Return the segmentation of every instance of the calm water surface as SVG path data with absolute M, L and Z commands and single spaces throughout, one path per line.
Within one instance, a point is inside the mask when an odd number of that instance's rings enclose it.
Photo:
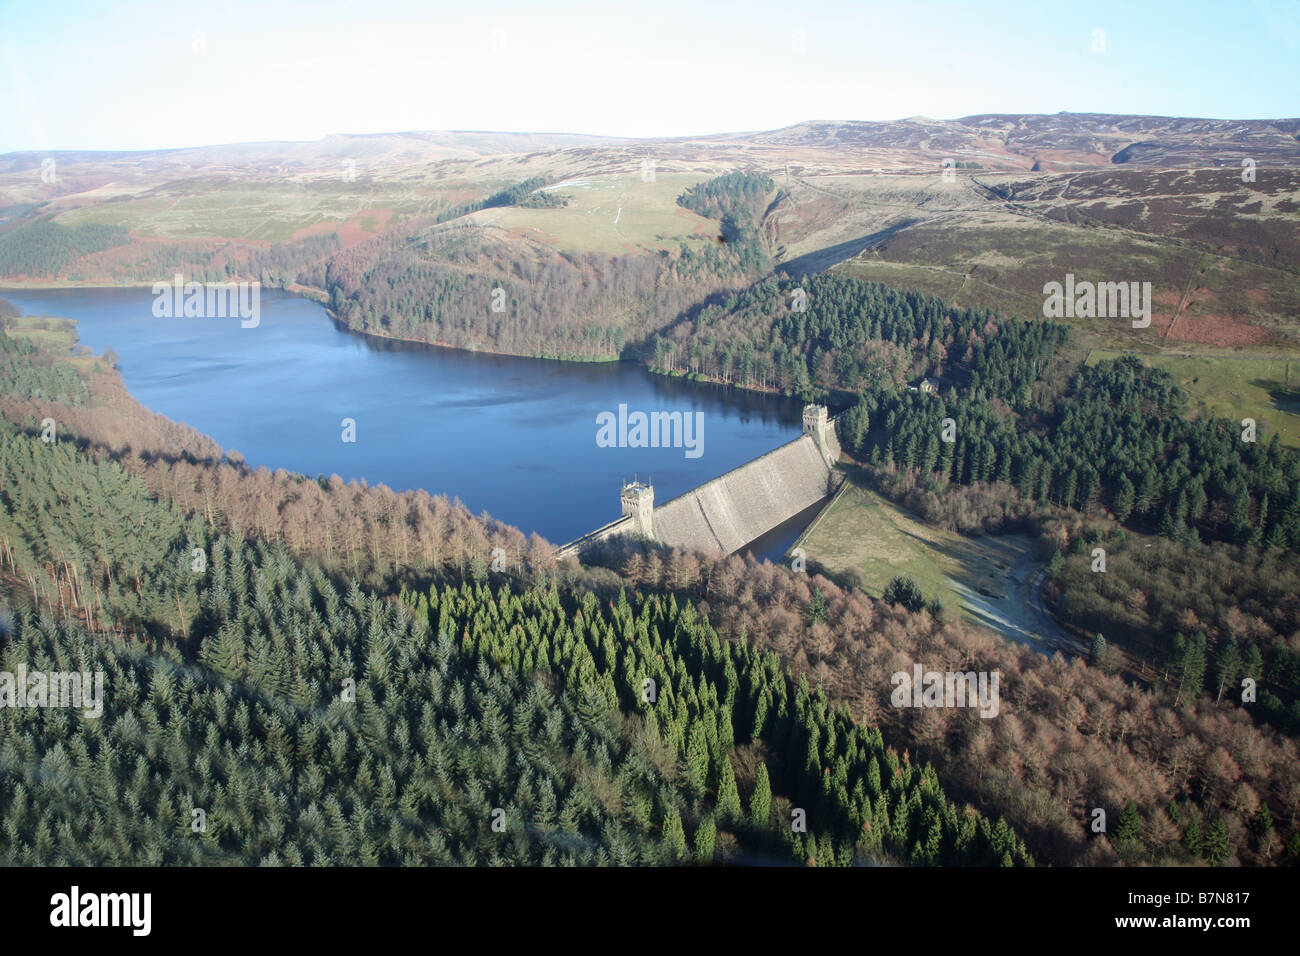
M 185 422 L 244 455 L 250 465 L 351 479 L 457 497 L 468 506 L 560 544 L 618 517 L 620 482 L 651 478 L 661 503 L 800 435 L 802 404 L 792 400 L 734 392 L 660 376 L 626 363 L 581 364 L 486 355 L 371 339 L 340 330 L 317 303 L 273 290 L 262 290 L 260 325 L 243 329 L 238 318 L 154 318 L 149 289 L 0 290 L 0 294 L 27 313 L 76 318 L 81 342 L 100 354 L 109 346 L 120 356 L 122 376 L 134 396 L 151 410 Z M 688 460 L 683 449 L 600 448 L 596 443 L 596 415 L 624 403 L 631 410 L 703 412 L 703 455 Z M 754 551 L 779 557 L 780 541 L 793 536 L 788 529 Z M 343 418 L 356 419 L 356 443 L 342 442 Z

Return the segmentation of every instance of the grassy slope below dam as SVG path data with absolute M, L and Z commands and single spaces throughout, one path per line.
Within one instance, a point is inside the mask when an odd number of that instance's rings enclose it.
M 968 537 L 927 524 L 919 517 L 850 479 L 852 485 L 835 501 L 801 544 L 809 561 L 837 574 L 856 568 L 865 591 L 878 599 L 891 578 L 905 574 L 916 580 L 927 600 L 937 597 L 950 612 L 958 609 L 967 620 L 989 627 L 1008 638 L 1050 653 L 1055 650 L 1081 653 L 1084 649 L 1062 633 L 1036 600 L 1035 579 L 1041 567 L 1032 539 L 1023 535 Z

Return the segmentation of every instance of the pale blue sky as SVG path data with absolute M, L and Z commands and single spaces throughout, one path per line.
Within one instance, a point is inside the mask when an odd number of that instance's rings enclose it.
M 774 128 L 809 119 L 894 119 L 914 115 L 950 118 L 981 112 L 1114 112 L 1233 118 L 1269 118 L 1300 115 L 1300 0 L 1034 2 L 843 2 L 769 3 L 764 0 L 660 2 L 390 2 L 386 0 L 310 3 L 226 0 L 105 4 L 70 0 L 0 0 L 0 150 L 151 148 L 417 129 L 564 131 L 630 136 L 657 136 Z M 1093 52 L 1095 29 L 1104 31 L 1104 52 Z

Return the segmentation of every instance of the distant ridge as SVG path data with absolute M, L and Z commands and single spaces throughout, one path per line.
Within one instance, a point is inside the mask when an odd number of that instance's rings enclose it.
M 1232 120 L 1082 113 L 1051 114 L 978 114 L 948 121 L 916 117 L 895 121 L 808 121 L 778 130 L 745 135 L 742 139 L 757 144 L 786 147 L 829 147 L 877 150 L 966 153 L 992 152 L 1039 160 L 1092 163 L 1132 162 L 1150 165 L 1199 166 L 1220 165 L 1224 158 L 1251 158 L 1261 165 L 1300 165 L 1300 119 Z M 1141 150 L 1124 151 L 1141 144 Z
M 314 141 L 271 141 L 132 151 L 84 150 L 28 150 L 0 154 L 0 172 L 27 169 L 52 156 L 67 162 L 152 162 L 167 167 L 301 165 L 305 167 L 350 158 L 360 160 L 384 157 L 423 162 L 575 148 L 678 144 L 706 141 L 785 147 L 971 153 L 989 149 L 1034 160 L 1041 158 L 1090 163 L 1117 161 L 1153 165 L 1214 165 L 1225 156 L 1246 156 L 1263 165 L 1300 165 L 1300 118 L 1242 120 L 1061 112 L 1053 114 L 986 113 L 946 120 L 917 116 L 891 121 L 811 120 L 773 130 L 672 137 L 636 138 L 567 133 L 468 130 L 415 131 L 369 134 L 335 133 Z

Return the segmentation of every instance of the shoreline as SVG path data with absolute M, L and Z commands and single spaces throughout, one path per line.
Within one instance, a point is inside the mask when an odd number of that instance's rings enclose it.
M 324 289 L 292 283 L 288 286 L 268 286 L 293 296 L 312 301 L 321 306 L 336 327 L 349 333 L 381 341 L 405 343 L 458 352 L 560 362 L 568 364 L 605 364 L 613 362 L 627 362 L 641 367 L 651 374 L 680 379 L 694 383 L 794 400 L 799 400 L 797 396 L 780 389 L 741 385 L 698 373 L 661 369 L 638 359 L 619 356 L 603 358 L 576 358 L 542 354 L 527 354 L 491 348 L 473 348 L 352 328 L 329 308 L 329 294 Z M 0 284 L 0 299 L 6 291 L 25 292 L 48 290 L 91 289 L 149 289 L 162 280 L 121 282 L 59 280 L 47 282 L 9 280 Z M 837 390 L 819 386 L 826 395 L 820 400 L 846 407 L 852 403 L 852 396 L 838 394 Z
M 86 289 L 147 288 L 152 288 L 157 282 L 166 280 L 109 282 L 98 280 L 61 280 L 47 281 L 6 279 L 0 282 L 0 297 L 6 291 L 36 291 L 47 290 Z

